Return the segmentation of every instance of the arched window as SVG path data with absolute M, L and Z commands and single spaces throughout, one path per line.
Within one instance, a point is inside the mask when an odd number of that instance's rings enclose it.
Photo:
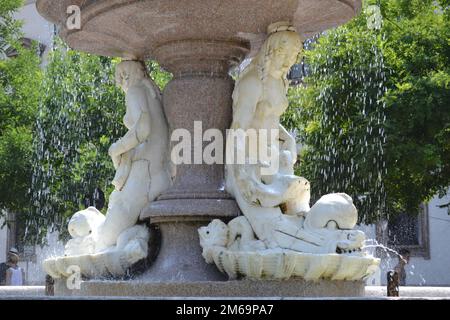
M 395 217 L 388 222 L 384 243 L 398 251 L 400 249 L 404 248 L 409 250 L 412 257 L 422 257 L 426 259 L 430 259 L 429 241 L 428 204 L 424 204 L 419 207 L 419 212 L 412 214 L 404 213 Z

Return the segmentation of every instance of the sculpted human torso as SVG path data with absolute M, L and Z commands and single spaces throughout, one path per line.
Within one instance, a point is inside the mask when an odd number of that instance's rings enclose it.
M 247 129 L 251 128 L 256 129 L 278 129 L 280 120 L 280 116 L 284 113 L 288 106 L 288 101 L 285 93 L 285 85 L 283 80 L 274 78 L 269 75 L 264 86 L 261 82 L 258 86 L 254 84 L 260 81 L 258 73 L 256 71 L 248 74 L 242 79 L 239 81 L 245 86 L 245 82 L 252 83 L 255 91 L 251 94 L 254 98 L 255 110 L 252 115 L 248 117 L 248 122 L 240 122 L 240 128 Z M 247 110 L 235 110 L 235 113 L 245 112 Z
M 165 121 L 161 121 L 164 117 L 162 112 L 162 108 L 158 109 L 152 108 L 148 110 L 142 110 L 141 105 L 147 98 L 146 90 L 150 90 L 142 84 L 129 88 L 126 98 L 127 111 L 123 119 L 124 123 L 128 130 L 132 130 L 135 125 L 139 123 L 143 126 L 150 124 L 150 130 L 156 132 L 164 132 L 168 129 Z M 147 138 L 143 138 L 147 132 L 144 128 L 141 128 L 137 131 L 143 131 L 140 138 L 143 142 L 137 145 L 134 149 L 133 160 L 152 160 L 152 150 L 156 150 L 160 148 L 166 148 L 168 141 L 168 136 L 165 134 L 158 137 L 149 135 Z M 155 170 L 162 167 L 163 163 L 161 161 L 157 161 L 151 164 L 155 167 Z M 155 101 L 159 95 L 159 92 L 154 91 Z

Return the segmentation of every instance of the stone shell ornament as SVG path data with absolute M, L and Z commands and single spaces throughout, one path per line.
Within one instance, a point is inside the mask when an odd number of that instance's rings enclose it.
M 350 249 L 339 249 L 340 253 L 316 253 L 300 252 L 278 248 L 268 249 L 262 241 L 256 239 L 250 226 L 245 217 L 241 216 L 232 220 L 228 225 L 219 220 L 214 220 L 209 225 L 199 229 L 200 242 L 203 249 L 203 255 L 207 263 L 214 263 L 220 271 L 228 275 L 229 279 L 236 279 L 245 278 L 253 280 L 285 280 L 297 277 L 312 281 L 316 281 L 321 279 L 354 281 L 363 279 L 373 274 L 378 268 L 380 260 L 362 252 L 360 248 Z M 362 243 L 358 239 L 356 243 Z

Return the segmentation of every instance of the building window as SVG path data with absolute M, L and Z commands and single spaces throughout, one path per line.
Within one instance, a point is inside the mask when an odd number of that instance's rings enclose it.
M 397 247 L 400 246 L 416 246 L 420 245 L 419 217 L 408 214 L 400 214 L 394 219 L 388 223 L 388 245 Z
M 9 212 L 5 213 L 6 231 L 6 241 L 5 254 L 12 248 L 19 250 L 20 261 L 25 262 L 36 262 L 36 254 L 34 245 L 25 245 L 23 241 L 23 236 L 25 233 L 23 221 L 14 213 Z M 1 220 L 0 222 L 0 228 L 1 226 Z
M 410 214 L 401 214 L 393 218 L 387 225 L 387 235 L 385 235 L 384 239 L 388 246 L 398 251 L 400 249 L 404 248 L 409 250 L 412 257 L 422 257 L 426 259 L 430 259 L 429 240 L 428 211 L 428 205 L 422 205 L 419 210 L 418 214 L 414 215 Z

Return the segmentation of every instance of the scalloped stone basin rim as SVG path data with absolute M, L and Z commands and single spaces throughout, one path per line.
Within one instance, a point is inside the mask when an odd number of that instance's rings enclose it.
M 61 27 L 61 35 L 70 46 L 75 49 L 101 55 L 138 59 L 149 58 L 157 58 L 156 48 L 169 42 L 191 40 L 209 40 L 244 43 L 252 42 L 253 51 L 257 50 L 269 24 L 278 21 L 288 21 L 294 24 L 301 35 L 307 37 L 322 31 L 345 23 L 361 10 L 361 0 L 146 0 L 37 0 L 37 9 L 41 15 Z M 67 30 L 66 25 L 67 15 L 66 10 L 69 5 L 78 5 L 81 9 L 81 30 Z
M 308 281 L 317 281 L 321 279 L 336 280 L 358 281 L 372 275 L 376 270 L 380 263 L 380 259 L 371 256 L 353 255 L 329 254 L 314 254 L 289 251 L 270 250 L 258 252 L 235 252 L 227 250 L 218 250 L 214 255 L 214 262 L 221 272 L 226 273 L 232 280 L 242 276 L 249 279 L 259 280 L 260 279 L 273 279 L 286 280 L 292 278 L 299 277 Z

